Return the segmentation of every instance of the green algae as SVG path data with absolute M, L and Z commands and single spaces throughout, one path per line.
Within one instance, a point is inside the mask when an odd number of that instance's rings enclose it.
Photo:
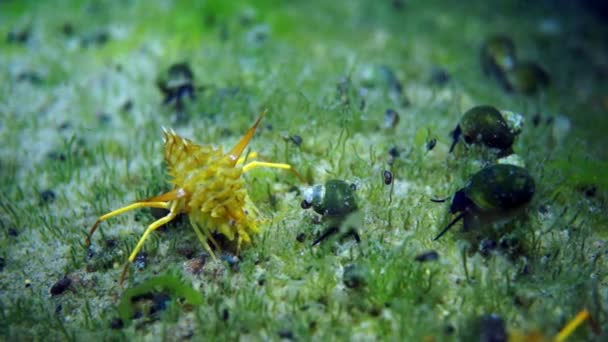
M 5 340 L 72 339 L 92 338 L 110 340 L 197 338 L 271 340 L 287 338 L 306 340 L 352 339 L 475 340 L 475 321 L 492 312 L 504 318 L 508 330 L 540 331 L 550 337 L 581 309 L 588 308 L 600 332 L 584 324 L 573 339 L 603 339 L 606 329 L 606 187 L 605 110 L 606 82 L 601 77 L 606 33 L 591 14 L 570 3 L 565 10 L 505 1 L 488 8 L 482 0 L 461 5 L 437 1 L 407 2 L 398 10 L 389 2 L 343 1 L 328 2 L 226 1 L 185 2 L 135 1 L 116 3 L 59 0 L 46 2 L 8 1 L 0 2 L 0 37 L 29 26 L 31 36 L 24 45 L 0 41 L 0 139 L 0 244 L 2 252 L 0 336 Z M 152 217 L 146 210 L 105 221 L 89 250 L 84 245 L 85 234 L 98 215 L 136 200 L 165 192 L 167 175 L 162 160 L 162 125 L 198 143 L 230 147 L 264 107 L 269 110 L 250 147 L 267 160 L 291 163 L 309 182 L 301 185 L 291 174 L 259 169 L 245 176 L 251 196 L 269 221 L 253 247 L 220 263 L 208 260 L 185 219 L 155 233 L 145 245 L 146 263 L 127 280 L 133 288 L 118 287 L 119 268 Z M 482 254 L 479 229 L 464 233 L 459 226 L 437 243 L 431 240 L 450 219 L 447 206 L 430 203 L 429 199 L 451 195 L 482 167 L 484 151 L 468 148 L 448 157 L 449 133 L 466 110 L 481 103 L 524 114 L 526 123 L 514 146 L 539 187 L 524 216 L 487 235 L 507 238 L 504 246 Z M 535 98 L 506 93 L 481 72 L 478 57 L 480 45 L 489 34 L 509 32 L 521 55 L 543 64 L 553 81 L 545 93 Z M 321 228 L 300 205 L 305 187 L 335 178 L 357 184 L 358 214 L 353 219 L 362 242 L 337 238 L 311 247 Z M 182 288 L 200 303 L 188 309 L 175 304 L 156 320 L 137 318 L 125 329 L 113 329 L 110 322 L 118 316 L 133 317 L 124 309 L 127 299 L 152 289 L 179 297 Z M 188 61 L 200 89 L 181 115 L 163 103 L 154 81 L 173 63 Z M 365 282 L 355 290 L 344 286 L 343 277 L 348 264 L 364 269 Z M 73 285 L 60 296 L 49 296 L 51 285 L 67 274 Z M 438 66 L 451 75 L 444 86 L 430 82 L 431 71 Z M 401 115 L 393 129 L 383 127 L 384 112 L 391 107 Z M 419 263 L 415 257 L 431 249 L 439 254 L 437 261 Z M 386 187 L 381 177 L 383 169 L 393 172 L 394 182 Z M 56 200 L 41 203 L 40 192 L 51 189 Z M 562 30 L 556 34 L 538 29 L 548 23 Z M 298 147 L 285 138 L 296 135 L 303 139 Z M 74 32 L 66 36 L 62 27 L 69 22 Z M 438 140 L 432 151 L 425 146 L 432 137 Z M 180 276 L 164 279 L 167 270 Z M 566 15 L 569 9 L 585 21 Z M 106 32 L 107 42 L 94 37 Z M 26 75 L 39 74 L 40 83 Z M 393 146 L 400 156 L 388 155 Z
M 169 274 L 150 278 L 138 285 L 125 289 L 121 296 L 117 309 L 121 318 L 127 325 L 131 322 L 134 312 L 132 301 L 135 297 L 144 295 L 154 291 L 166 291 L 177 298 L 182 298 L 188 304 L 196 307 L 203 304 L 203 299 L 202 294 L 198 292 L 193 288 L 185 283 L 178 277 L 174 275 Z

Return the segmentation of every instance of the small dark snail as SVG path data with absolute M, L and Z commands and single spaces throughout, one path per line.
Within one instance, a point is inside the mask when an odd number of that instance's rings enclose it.
M 516 62 L 516 50 L 513 41 L 508 37 L 504 35 L 495 35 L 485 40 L 482 46 L 480 54 L 480 60 L 483 71 L 487 75 L 493 76 L 501 80 L 504 73 L 512 68 Z
M 322 185 L 316 185 L 304 192 L 304 200 L 300 203 L 303 209 L 313 208 L 315 212 L 321 215 L 327 227 L 322 234 L 313 241 L 312 245 L 314 246 L 318 244 L 322 241 L 335 234 L 342 233 L 343 237 L 352 236 L 359 243 L 360 237 L 354 228 L 346 227 L 345 231 L 341 231 L 341 227 L 347 216 L 357 210 L 357 203 L 354 186 L 342 180 L 330 180 Z
M 483 169 L 472 176 L 468 183 L 461 189 L 456 192 L 451 202 L 450 213 L 459 213 L 433 240 L 439 239 L 459 220 L 464 219 L 464 230 L 469 229 L 473 223 L 477 222 L 481 219 L 488 221 L 499 218 L 509 216 L 521 208 L 525 207 L 531 200 L 535 191 L 535 182 L 526 169 L 521 167 L 507 164 L 497 164 Z M 433 200 L 437 203 L 442 200 Z
M 484 105 L 474 107 L 465 112 L 459 123 L 451 134 L 453 141 L 449 151 L 451 153 L 462 135 L 466 144 L 481 144 L 491 148 L 499 149 L 502 151 L 509 151 L 518 132 L 510 127 L 500 111 L 491 106 Z
M 167 104 L 174 103 L 177 109 L 181 109 L 183 105 L 182 101 L 187 96 L 191 99 L 195 99 L 194 75 L 191 69 L 187 63 L 177 63 L 170 66 L 167 72 L 167 76 L 158 80 L 156 84 L 165 97 L 162 103 Z
M 550 81 L 548 73 L 539 65 L 536 63 L 527 61 L 529 62 L 522 62 L 518 63 L 510 70 L 505 73 L 505 88 L 510 91 L 512 91 L 526 95 L 533 95 L 549 85 Z
M 342 217 L 356 210 L 357 206 L 355 192 L 351 184 L 341 180 L 328 180 L 324 185 L 317 184 L 304 193 L 304 199 L 302 203 L 302 208 L 307 208 L 312 207 L 318 214 L 329 217 Z

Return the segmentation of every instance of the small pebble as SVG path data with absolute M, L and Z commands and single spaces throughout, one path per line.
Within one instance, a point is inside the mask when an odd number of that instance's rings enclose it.
M 153 304 L 150 309 L 150 315 L 154 314 L 158 312 L 163 311 L 167 308 L 167 303 L 171 298 L 168 294 L 164 293 L 159 293 L 153 296 Z
M 94 47 L 99 47 L 104 45 L 109 41 L 110 37 L 108 33 L 104 31 L 99 31 L 87 35 L 82 38 L 81 43 L 81 44 L 83 48 Z
M 483 239 L 480 243 L 479 247 L 479 251 L 481 255 L 485 257 L 489 257 L 493 251 L 497 248 L 497 245 L 496 241 L 488 239 Z
M 220 257 L 221 260 L 228 263 L 228 264 L 233 271 L 239 271 L 239 261 L 240 261 L 238 257 L 232 254 L 227 253 L 223 253 Z
M 306 234 L 304 233 L 300 233 L 296 236 L 296 240 L 301 243 L 305 241 L 306 237 Z
M 6 41 L 9 43 L 18 43 L 22 44 L 26 43 L 30 36 L 30 29 L 28 28 L 23 28 L 25 29 L 18 30 L 14 30 L 8 33 L 6 37 Z
M 56 128 L 61 131 L 66 130 L 72 127 L 72 124 L 68 121 L 64 121 Z
M 383 180 L 385 185 L 389 185 L 392 184 L 393 180 L 393 176 L 392 172 L 388 171 L 389 170 L 384 170 L 383 173 Z
M 395 146 L 394 146 L 390 148 L 388 152 L 390 156 L 394 158 L 398 158 L 400 155 L 398 148 Z
M 17 81 L 23 82 L 27 82 L 31 84 L 39 85 L 43 82 L 43 78 L 39 74 L 34 71 L 26 71 L 19 73 L 17 76 Z
M 295 136 L 291 136 L 290 139 L 296 146 L 300 146 L 302 142 L 303 141 L 301 136 L 297 135 L 293 135 Z
M 433 138 L 429 140 L 426 145 L 427 150 L 430 151 L 435 147 L 437 142 L 436 138 Z
M 118 243 L 117 240 L 110 238 L 105 241 L 106 248 L 111 249 L 112 249 L 117 246 Z
M 68 37 L 73 35 L 75 31 L 74 27 L 71 23 L 67 22 L 65 22 L 61 27 L 61 31 L 64 35 Z
M 292 331 L 285 329 L 284 330 L 280 330 L 278 333 L 278 336 L 282 339 L 294 340 L 294 336 Z
M 444 334 L 447 335 L 452 335 L 455 331 L 454 325 L 448 324 L 444 327 Z
M 113 318 L 110 323 L 110 328 L 115 330 L 120 329 L 121 329 L 124 327 L 124 323 L 123 323 L 122 319 L 118 318 Z
M 53 190 L 48 189 L 43 191 L 42 190 L 39 194 L 40 198 L 40 204 L 46 204 L 51 203 L 55 200 L 56 196 Z
M 52 151 L 48 153 L 47 156 L 49 159 L 57 161 L 62 161 L 60 162 L 66 161 L 67 158 L 65 154 L 63 153 L 58 152 L 54 151 Z
M 133 101 L 129 99 L 130 100 L 125 101 L 121 107 L 121 111 L 126 112 L 128 112 L 132 110 L 133 106 Z
M 420 254 L 415 257 L 415 261 L 421 262 L 425 262 L 434 261 L 438 260 L 439 256 L 437 252 L 433 250 L 429 250 L 431 251 L 427 251 Z
M 595 197 L 598 189 L 596 185 L 587 185 L 589 186 L 584 186 L 583 189 L 585 196 L 590 197 Z
M 53 296 L 59 295 L 66 291 L 72 283 L 71 279 L 67 277 L 64 277 L 59 280 L 52 286 L 50 290 L 50 294 Z
M 431 72 L 430 81 L 433 84 L 440 86 L 442 86 L 446 84 L 450 81 L 450 76 L 448 72 L 444 69 L 439 67 L 434 67 Z
M 135 258 L 134 262 L 133 262 L 136 267 L 140 270 L 142 270 L 144 267 L 145 269 L 147 258 L 147 253 L 145 252 L 139 252 Z
M 392 109 L 387 109 L 385 113 L 384 123 L 384 127 L 387 128 L 392 128 L 396 127 L 400 120 L 399 114 L 396 111 Z
M 103 112 L 97 112 L 96 115 L 98 122 L 102 124 L 106 124 L 110 122 L 111 120 L 111 115 L 107 113 Z

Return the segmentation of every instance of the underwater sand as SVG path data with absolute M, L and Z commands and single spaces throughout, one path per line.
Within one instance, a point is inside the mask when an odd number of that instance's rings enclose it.
M 587 309 L 594 323 L 582 323 L 571 340 L 606 340 L 607 320 L 607 215 L 608 43 L 605 20 L 591 2 L 503 2 L 387 1 L 0 1 L 0 306 L 0 339 L 5 340 L 283 340 L 482 340 L 492 333 L 554 335 L 580 311 Z M 305 184 L 286 171 L 259 168 L 244 175 L 250 197 L 266 219 L 262 232 L 237 256 L 228 248 L 214 261 L 198 240 L 185 216 L 150 235 L 122 287 L 119 283 L 122 267 L 147 225 L 159 217 L 150 210 L 134 211 L 103 222 L 86 248 L 85 235 L 101 214 L 170 190 L 163 157 L 162 127 L 198 143 L 231 149 L 264 109 L 268 111 L 249 146 L 263 160 L 292 164 L 306 180 Z M 451 133 L 466 110 L 481 103 L 522 114 L 526 123 L 512 147 L 536 182 L 534 198 L 514 219 L 463 233 L 460 222 L 437 242 L 432 240 L 451 219 L 449 200 L 477 171 L 497 159 L 493 151 L 460 143 L 450 155 Z M 508 91 L 481 71 L 479 52 L 485 39 L 497 33 L 507 34 L 516 46 L 518 59 L 537 61 L 551 77 L 549 86 L 530 96 Z M 300 207 L 308 188 L 336 178 L 356 186 L 357 212 L 339 220 L 340 232 L 312 246 L 333 221 Z M 164 96 L 157 86 L 174 63 L 187 63 L 194 75 L 195 98 L 184 97 L 181 108 Z M 392 172 L 392 183 L 386 186 L 384 170 Z M 430 202 L 436 198 L 449 198 L 444 205 Z M 391 108 L 400 119 L 385 116 Z M 356 230 L 360 241 L 347 231 Z

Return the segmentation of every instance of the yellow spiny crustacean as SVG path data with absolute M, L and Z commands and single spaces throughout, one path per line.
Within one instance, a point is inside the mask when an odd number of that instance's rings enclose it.
M 261 224 L 263 220 L 258 210 L 249 197 L 242 174 L 258 167 L 268 167 L 289 170 L 301 179 L 300 175 L 288 164 L 254 161 L 244 164 L 245 158 L 241 157 L 265 113 L 264 111 L 252 126 L 235 146 L 228 153 L 223 153 L 222 148 L 205 145 L 198 145 L 187 139 L 179 136 L 174 132 L 164 131 L 164 156 L 173 187 L 171 191 L 161 195 L 138 201 L 100 216 L 90 230 L 85 245 L 89 246 L 91 237 L 101 222 L 131 210 L 145 207 L 169 209 L 169 214 L 150 224 L 131 253 L 121 275 L 120 282 L 122 283 L 129 265 L 136 257 L 150 233 L 172 220 L 179 214 L 184 213 L 188 215 L 191 224 L 202 245 L 215 260 L 215 255 L 208 243 L 210 240 L 216 249 L 221 249 L 211 234 L 218 233 L 223 235 L 232 242 L 236 238 L 238 252 L 241 246 L 250 244 L 252 235 L 259 233 Z M 251 153 L 250 157 L 255 157 L 256 153 Z

